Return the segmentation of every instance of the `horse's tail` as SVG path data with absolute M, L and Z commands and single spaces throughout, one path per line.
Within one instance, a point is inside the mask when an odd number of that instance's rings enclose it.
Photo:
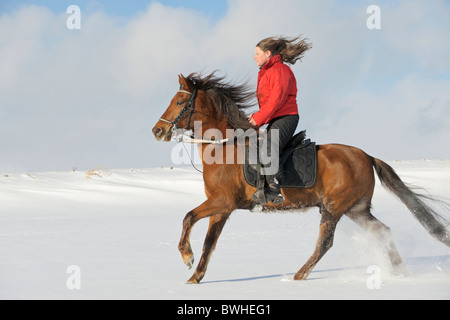
M 372 163 L 383 186 L 392 192 L 405 204 L 415 217 L 433 237 L 450 247 L 450 234 L 447 228 L 450 224 L 446 219 L 441 216 L 432 208 L 423 201 L 437 201 L 429 196 L 416 193 L 402 181 L 391 166 L 380 160 L 372 157 Z

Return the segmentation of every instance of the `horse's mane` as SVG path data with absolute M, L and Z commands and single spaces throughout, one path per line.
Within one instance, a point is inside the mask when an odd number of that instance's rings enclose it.
M 230 126 L 234 129 L 249 129 L 251 126 L 248 121 L 247 116 L 243 110 L 250 108 L 256 105 L 255 92 L 250 88 L 246 82 L 239 84 L 232 84 L 226 81 L 224 77 L 219 77 L 215 76 L 216 71 L 206 76 L 196 73 L 191 74 L 185 79 L 188 81 L 199 90 L 202 90 L 209 94 L 213 102 L 213 105 L 218 113 L 225 116 Z

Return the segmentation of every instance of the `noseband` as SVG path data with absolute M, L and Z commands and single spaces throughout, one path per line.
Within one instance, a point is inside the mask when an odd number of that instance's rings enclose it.
M 175 119 L 176 120 L 171 121 L 161 118 L 160 117 L 160 121 L 166 122 L 172 125 L 170 127 L 168 132 L 172 132 L 178 129 L 180 129 L 177 125 L 177 123 L 181 120 L 187 115 L 188 115 L 188 119 L 186 127 L 183 129 L 188 130 L 190 130 L 190 124 L 193 112 L 195 111 L 195 107 L 194 103 L 196 98 L 197 92 L 197 88 L 194 88 L 194 89 L 192 93 L 184 90 L 180 90 L 177 92 L 181 93 L 185 93 L 190 95 L 191 97 L 189 100 L 182 109 L 178 115 Z

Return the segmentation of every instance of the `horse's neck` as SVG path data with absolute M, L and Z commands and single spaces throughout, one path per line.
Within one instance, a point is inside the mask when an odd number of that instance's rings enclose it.
M 244 162 L 244 150 L 243 145 L 236 143 L 235 139 L 231 138 L 226 142 L 222 144 L 208 144 L 204 143 L 198 145 L 198 149 L 202 162 L 204 168 L 209 166 L 226 165 L 242 165 Z

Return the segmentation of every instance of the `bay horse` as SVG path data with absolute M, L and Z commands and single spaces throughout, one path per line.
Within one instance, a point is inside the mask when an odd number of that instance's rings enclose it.
M 374 168 L 383 186 L 395 194 L 408 208 L 417 219 L 433 237 L 450 247 L 450 235 L 446 227 L 450 224 L 425 202 L 433 198 L 414 192 L 404 183 L 390 166 L 383 161 L 370 156 L 360 149 L 340 144 L 317 145 L 317 178 L 314 187 L 307 189 L 283 188 L 282 193 L 285 200 L 280 206 L 269 203 L 263 208 L 270 211 L 300 209 L 315 207 L 320 209 L 321 216 L 319 236 L 313 254 L 295 275 L 294 280 L 305 280 L 319 261 L 332 246 L 336 225 L 344 214 L 377 238 L 387 251 L 395 273 L 404 273 L 404 265 L 391 236 L 390 229 L 371 214 L 371 202 L 375 185 Z M 156 124 L 152 131 L 158 141 L 170 142 L 176 129 L 194 130 L 192 121 L 201 121 L 201 132 L 193 132 L 203 138 L 208 129 L 218 130 L 225 138 L 227 129 L 247 129 L 251 128 L 244 110 L 253 105 L 254 94 L 246 84 L 233 85 L 214 73 L 204 76 L 194 73 L 186 77 L 179 75 L 179 90 L 172 99 L 169 106 Z M 235 209 L 252 209 L 252 196 L 257 190 L 246 183 L 243 172 L 243 165 L 237 161 L 240 146 L 233 144 L 232 148 L 236 151 L 235 164 L 226 161 L 211 163 L 202 158 L 204 186 L 207 200 L 184 217 L 181 237 L 178 248 L 184 262 L 190 269 L 194 263 L 194 257 L 190 243 L 190 233 L 195 223 L 204 218 L 209 218 L 209 226 L 204 243 L 202 255 L 195 271 L 188 282 L 198 284 L 204 277 L 209 261 L 226 221 Z M 225 145 L 215 145 L 214 157 L 218 159 L 226 157 Z M 209 147 L 210 143 L 199 143 L 199 150 L 202 154 Z

